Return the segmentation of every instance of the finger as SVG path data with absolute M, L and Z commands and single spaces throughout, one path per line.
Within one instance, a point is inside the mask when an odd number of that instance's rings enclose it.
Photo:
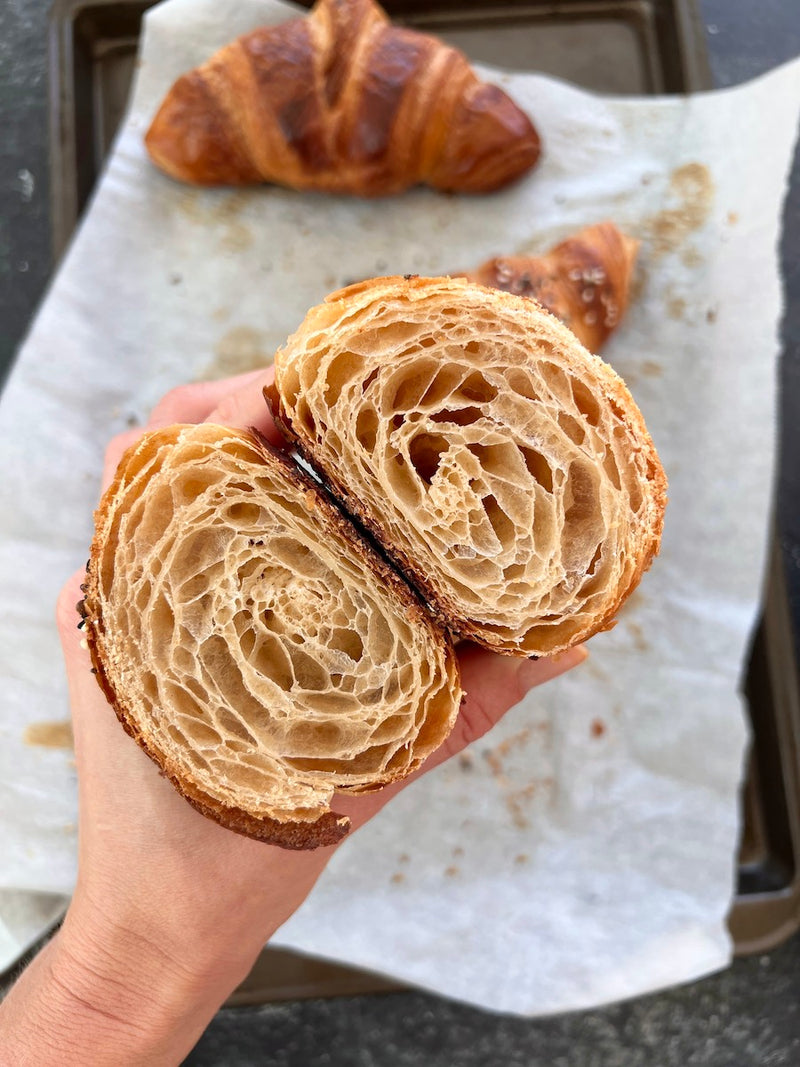
M 285 442 L 272 423 L 262 392 L 264 386 L 271 383 L 274 377 L 274 368 L 263 369 L 220 380 L 192 383 L 177 387 L 166 394 L 153 410 L 145 428 L 135 428 L 116 435 L 108 444 L 105 456 L 101 486 L 103 492 L 112 481 L 123 454 L 129 447 L 137 442 L 144 432 L 177 423 L 219 422 L 223 425 L 244 427 L 255 426 L 272 442 L 280 446 Z M 239 400 L 232 401 L 234 421 L 226 421 L 225 400 L 230 395 L 238 396 L 240 392 L 246 397 L 246 405 Z M 243 421 L 249 412 L 250 421 Z
M 96 736 L 116 738 L 119 726 L 105 696 L 92 672 L 92 665 L 83 627 L 79 627 L 80 617 L 76 606 L 83 596 L 81 585 L 86 579 L 85 571 L 79 570 L 72 575 L 61 591 L 57 603 L 56 615 L 71 698 L 71 706 L 76 746 L 80 744 L 89 729 Z
M 285 447 L 285 440 L 275 425 L 263 394 L 264 387 L 272 382 L 274 375 L 273 367 L 267 371 L 222 396 L 214 408 L 206 417 L 205 421 L 216 423 L 228 427 L 243 429 L 255 428 L 273 444 L 279 447 Z
M 433 753 L 420 769 L 401 782 L 385 787 L 375 794 L 359 797 L 335 797 L 333 806 L 335 810 L 350 817 L 354 830 L 368 821 L 398 793 L 420 776 L 455 755 L 487 732 L 534 687 L 565 673 L 585 660 L 589 650 L 580 645 L 558 655 L 533 661 L 502 656 L 469 644 L 458 647 L 462 673 L 462 684 L 466 697 L 453 730 L 441 747 Z
M 153 410 L 148 421 L 147 429 L 155 429 L 177 423 L 198 423 L 209 420 L 211 414 L 226 395 L 257 383 L 254 388 L 258 391 L 274 378 L 274 371 L 271 367 L 248 372 L 235 376 L 223 379 L 190 383 L 174 388 L 161 399 Z
M 549 681 L 576 667 L 588 657 L 588 651 L 582 644 L 559 654 L 534 660 L 522 660 L 498 655 L 474 645 L 467 644 L 459 648 L 462 683 L 465 696 L 455 727 L 441 748 L 434 753 L 426 765 L 426 769 L 439 764 L 459 752 L 486 733 L 533 688 Z
M 141 428 L 136 428 L 121 433 L 112 438 L 107 447 L 104 458 L 101 486 L 101 491 L 105 491 L 112 481 L 120 461 L 125 451 L 139 440 L 145 431 Z

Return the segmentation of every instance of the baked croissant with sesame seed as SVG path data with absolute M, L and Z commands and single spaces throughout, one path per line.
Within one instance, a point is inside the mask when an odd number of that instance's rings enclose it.
M 206 185 L 236 185 L 270 182 L 298 189 L 371 196 L 397 193 L 419 183 L 452 192 L 483 193 L 498 189 L 521 177 L 538 162 L 540 140 L 528 116 L 498 87 L 480 81 L 463 54 L 434 37 L 393 25 L 375 0 L 319 0 L 309 15 L 247 33 L 216 53 L 205 64 L 179 77 L 168 93 L 144 138 L 154 164 L 176 179 Z
M 465 276 L 474 281 L 515 294 L 534 298 L 565 323 L 586 348 L 595 353 L 599 351 L 619 324 L 629 306 L 631 282 L 638 249 L 638 241 L 623 234 L 612 222 L 604 222 L 586 228 L 564 240 L 542 257 L 501 256 L 489 260 Z

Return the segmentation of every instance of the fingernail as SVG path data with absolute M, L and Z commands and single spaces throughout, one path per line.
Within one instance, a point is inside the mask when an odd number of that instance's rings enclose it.
M 550 680 L 574 668 L 584 661 L 589 655 L 588 649 L 583 645 L 578 645 L 550 657 L 544 657 L 537 660 L 525 660 L 520 663 L 518 671 L 518 677 L 521 684 L 526 690 Z
M 585 644 L 580 644 L 570 649 L 564 651 L 557 654 L 551 658 L 554 663 L 558 663 L 564 660 L 569 660 L 570 666 L 576 666 L 586 660 L 589 655 L 589 650 Z

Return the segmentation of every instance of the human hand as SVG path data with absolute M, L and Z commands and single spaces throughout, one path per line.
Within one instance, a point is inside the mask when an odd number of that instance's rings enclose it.
M 77 572 L 67 583 L 58 602 L 58 620 L 70 691 L 79 786 L 79 864 L 76 891 L 58 939 L 56 959 L 66 984 L 73 984 L 81 1001 L 121 1026 L 109 1063 L 141 1062 L 120 1056 L 120 1040 L 128 1041 L 133 1057 L 148 1043 L 143 1063 L 172 1063 L 189 1050 L 220 1003 L 246 974 L 261 948 L 307 896 L 337 846 L 295 853 L 239 836 L 199 814 L 183 800 L 132 739 L 125 735 L 95 681 L 76 612 L 83 572 Z M 365 797 L 337 797 L 336 810 L 349 816 L 354 831 L 379 811 L 398 791 L 484 734 L 530 689 L 577 665 L 587 653 L 580 647 L 555 658 L 532 661 L 504 657 L 465 644 L 458 649 L 463 685 L 467 696 L 453 732 L 443 746 L 411 778 Z M 282 442 L 263 401 L 262 388 L 272 377 L 271 371 L 182 387 L 167 395 L 151 414 L 148 430 L 176 422 L 214 422 L 244 428 L 253 426 L 278 446 Z M 102 487 L 108 486 L 123 452 L 142 433 L 137 429 L 114 438 L 107 452 Z

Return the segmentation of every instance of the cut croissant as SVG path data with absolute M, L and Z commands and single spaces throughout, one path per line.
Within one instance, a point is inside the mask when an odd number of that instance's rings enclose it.
M 269 398 L 280 422 L 339 497 L 424 595 L 445 626 L 494 650 L 511 654 L 546 655 L 560 651 L 608 627 L 658 550 L 665 506 L 666 479 L 641 415 L 624 383 L 599 357 L 591 355 L 560 322 L 533 301 L 457 279 L 388 278 L 350 286 L 314 309 L 276 357 L 276 385 Z
M 310 15 L 256 30 L 224 47 L 201 66 L 179 78 L 167 94 L 145 138 L 151 159 L 170 176 L 192 183 L 238 185 L 268 181 L 298 189 L 373 196 L 399 192 L 421 182 L 443 190 L 471 193 L 489 192 L 514 181 L 535 165 L 539 155 L 539 138 L 529 119 L 500 88 L 481 82 L 463 55 L 436 38 L 392 25 L 375 0 L 318 0 Z
M 598 352 L 624 316 L 630 300 L 630 286 L 639 243 L 624 234 L 610 221 L 584 228 L 563 241 L 542 257 L 504 256 L 488 260 L 476 270 L 465 275 L 470 280 L 515 294 L 532 297 L 563 321 L 589 351 Z
M 231 829 L 292 849 L 335 843 L 348 831 L 348 820 L 330 809 L 335 792 L 364 793 L 408 775 L 444 740 L 454 722 L 461 696 L 453 648 L 406 585 L 338 512 L 321 490 L 284 457 L 249 434 L 207 424 L 171 427 L 146 434 L 126 455 L 98 510 L 82 610 L 95 671 L 122 724 L 196 808 Z

